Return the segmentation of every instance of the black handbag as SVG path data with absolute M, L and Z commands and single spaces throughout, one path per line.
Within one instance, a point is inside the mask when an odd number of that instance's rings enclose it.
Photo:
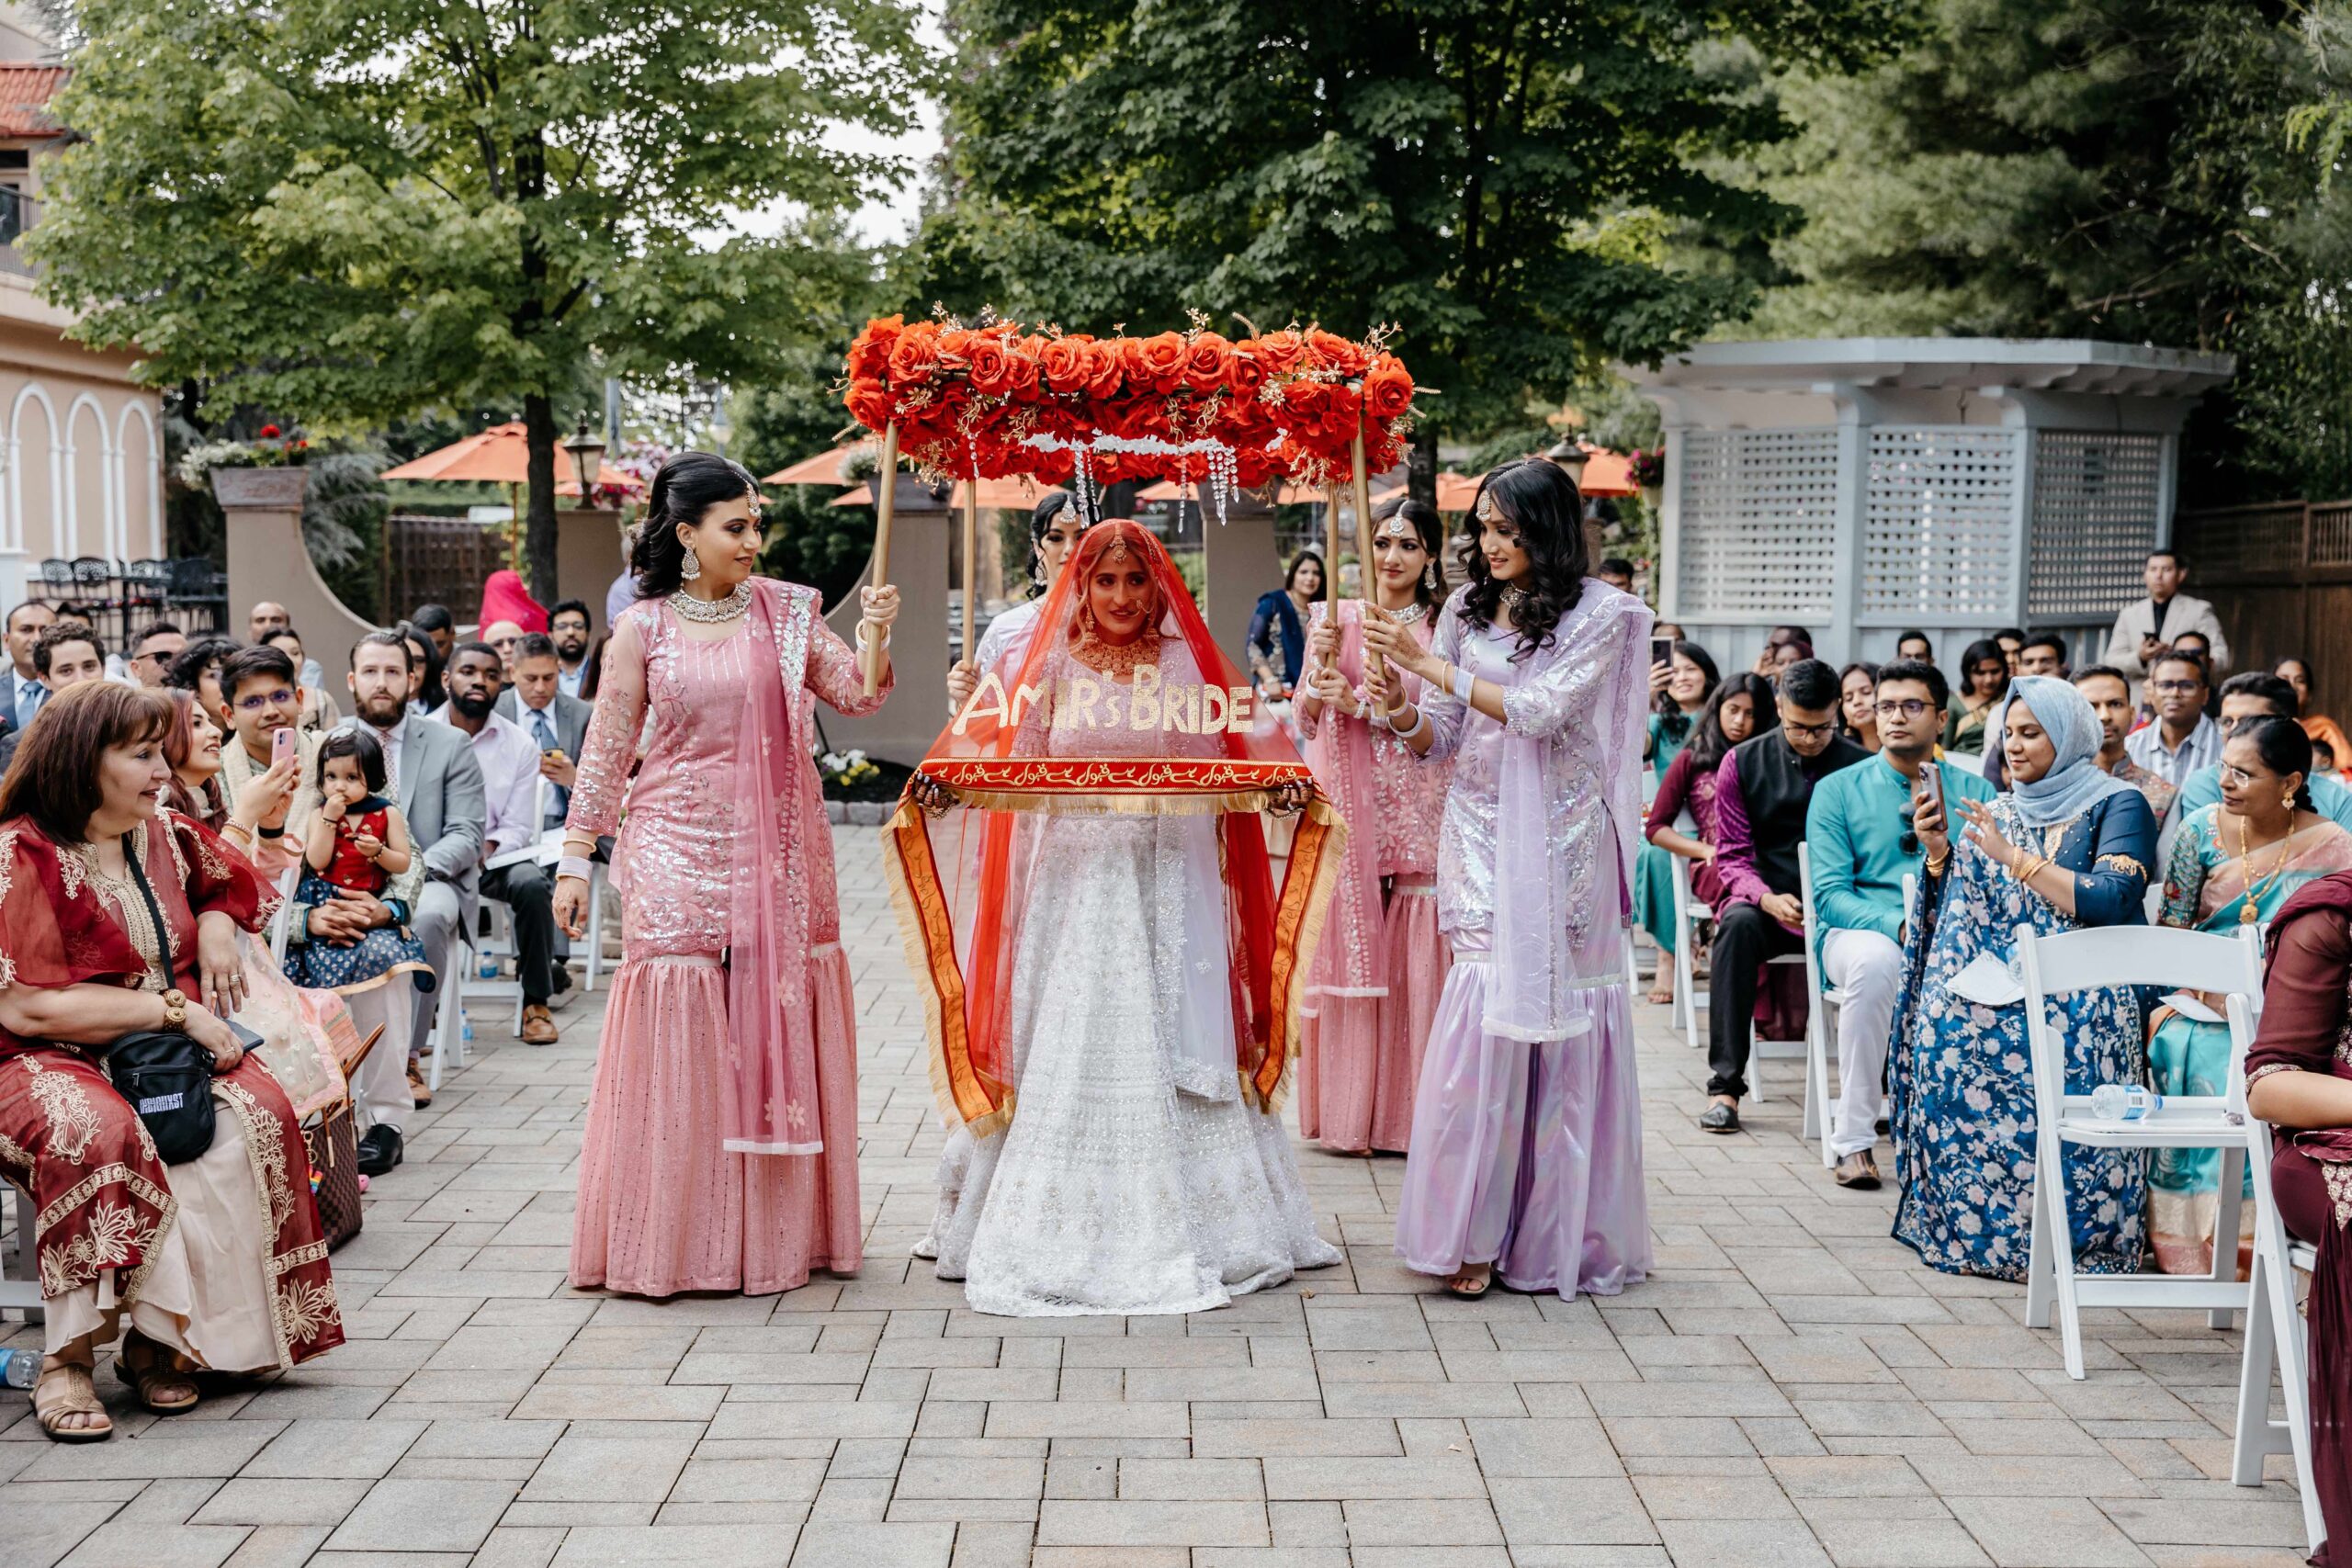
M 215 1136 L 215 1107 L 209 1092 L 214 1073 L 212 1055 L 184 1032 L 140 1031 L 119 1037 L 107 1047 L 103 1056 L 115 1088 L 144 1123 L 161 1162 L 167 1166 L 187 1163 L 208 1152 Z M 134 849 L 126 839 L 125 861 L 148 908 L 158 940 L 166 976 L 175 972 L 169 930 Z

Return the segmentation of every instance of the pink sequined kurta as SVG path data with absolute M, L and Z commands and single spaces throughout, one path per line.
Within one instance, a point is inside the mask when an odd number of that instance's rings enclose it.
M 804 1284 L 813 1268 L 852 1272 L 861 1264 L 854 1011 L 850 969 L 839 942 L 839 909 L 830 836 L 808 744 L 811 694 L 848 716 L 874 712 L 882 697 L 865 698 L 855 654 L 818 616 L 812 592 L 755 580 L 760 592 L 750 613 L 720 640 L 696 640 L 663 601 L 639 601 L 616 622 L 567 822 L 570 829 L 617 834 L 612 876 L 624 903 L 624 957 L 607 1009 L 582 1155 L 571 1265 L 571 1283 L 657 1297 L 689 1292 L 776 1292 Z M 799 808 L 786 820 L 786 886 L 808 898 L 806 994 L 818 1051 L 820 1155 L 741 1155 L 721 1147 L 731 1083 L 720 1055 L 729 1033 L 722 951 L 730 945 L 731 866 L 737 849 L 732 779 L 747 682 L 759 660 L 774 668 L 780 655 L 772 624 L 807 643 L 805 688 L 776 728 L 792 738 Z M 634 782 L 628 769 L 650 706 L 649 748 Z
M 1422 1055 L 1451 963 L 1451 949 L 1438 931 L 1435 886 L 1436 852 L 1451 765 L 1424 763 L 1388 731 L 1323 710 L 1302 727 L 1318 783 L 1348 818 L 1351 834 L 1301 1021 L 1297 1103 L 1302 1134 L 1336 1151 L 1407 1151 Z M 1342 604 L 1340 670 L 1362 700 L 1360 604 Z M 1381 906 L 1352 920 L 1343 904 L 1351 873 L 1376 880 Z M 1431 627 L 1426 616 L 1410 632 L 1426 648 Z M 1351 758 L 1369 758 L 1368 777 L 1358 778 Z M 1310 627 L 1321 623 L 1328 607 L 1319 602 L 1310 611 Z M 1406 698 L 1419 700 L 1420 682 L 1408 675 Z M 1354 958 L 1342 949 L 1360 942 L 1372 951 Z M 1359 854 L 1374 858 L 1370 867 L 1353 866 Z

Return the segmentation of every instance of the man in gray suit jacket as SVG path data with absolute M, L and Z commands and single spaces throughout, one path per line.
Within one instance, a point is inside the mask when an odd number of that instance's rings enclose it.
M 594 711 L 592 704 L 560 692 L 560 663 L 553 639 L 542 634 L 527 634 L 519 640 L 514 659 L 514 682 L 497 700 L 498 712 L 524 727 L 542 751 L 541 773 L 554 787 L 548 792 L 547 815 L 541 828 L 561 826 L 569 810 L 569 791 L 576 782 L 578 765 L 583 752 L 587 728 Z
M 465 736 L 447 726 L 414 719 L 406 709 L 411 652 L 404 637 L 379 630 L 364 636 L 352 649 L 349 683 L 356 705 L 351 724 L 365 725 L 384 750 L 392 796 L 406 820 L 411 841 L 424 862 L 427 878 L 409 921 L 441 987 L 458 984 L 449 961 L 462 910 L 472 899 L 481 857 L 486 810 L 484 781 Z M 362 1140 L 360 1168 L 372 1175 L 390 1168 L 401 1159 L 401 1127 L 412 1103 L 430 1103 L 416 1066 L 437 1009 L 418 1006 L 405 1052 L 388 1040 L 370 1055 L 353 1088 L 368 1129 Z M 373 908 L 353 913 L 339 904 L 295 912 L 308 934 L 331 937 L 338 925 L 381 923 Z

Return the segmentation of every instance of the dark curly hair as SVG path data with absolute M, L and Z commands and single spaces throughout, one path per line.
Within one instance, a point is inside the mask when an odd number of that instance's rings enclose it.
M 742 465 L 715 454 L 686 450 L 669 458 L 656 472 L 630 560 L 639 598 L 661 598 L 681 587 L 685 547 L 677 532 L 677 524 L 698 525 L 708 508 L 741 497 L 760 495 L 758 482 Z
M 1042 598 L 1050 585 L 1046 579 L 1041 547 L 1045 535 L 1056 518 L 1067 511 L 1075 513 L 1081 520 L 1081 530 L 1100 521 L 1099 506 L 1090 504 L 1069 491 L 1055 490 L 1042 497 L 1033 511 L 1029 530 L 1032 547 L 1027 570 L 1033 598 Z
M 1462 533 L 1469 579 L 1461 608 L 1465 619 L 1481 626 L 1491 626 L 1504 596 L 1505 583 L 1492 577 L 1477 544 L 1480 534 L 1479 513 L 1491 504 L 1500 523 L 1507 525 L 1529 556 L 1529 570 L 1514 585 L 1523 592 L 1513 612 L 1521 659 L 1549 644 L 1560 619 L 1580 599 L 1590 567 L 1581 494 L 1564 470 L 1545 458 L 1530 458 L 1502 465 L 1485 475 Z

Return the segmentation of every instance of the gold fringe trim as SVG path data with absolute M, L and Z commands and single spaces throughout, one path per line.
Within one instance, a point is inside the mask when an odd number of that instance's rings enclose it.
M 884 874 L 893 909 L 899 925 L 906 962 L 916 981 L 925 1011 L 929 1077 L 936 1103 L 952 1125 L 965 1122 L 956 1100 L 947 1062 L 942 999 L 934 979 L 927 926 L 915 897 L 899 835 L 910 827 L 921 833 L 928 846 L 928 822 L 911 800 L 904 798 L 882 829 Z
M 1183 792 L 1164 794 L 1138 791 L 1106 794 L 1061 795 L 947 788 L 960 806 L 972 809 L 1037 813 L 1055 816 L 1182 816 L 1265 813 L 1271 807 L 1274 792 L 1264 789 L 1221 792 Z
M 1283 1020 L 1284 1062 L 1272 1092 L 1260 1095 L 1251 1075 L 1244 1075 L 1245 1089 L 1270 1115 L 1281 1111 L 1294 1085 L 1299 1052 L 1300 1005 L 1324 931 L 1349 831 L 1344 818 L 1331 804 L 1318 797 L 1311 803 L 1303 815 L 1325 832 L 1304 896 L 1298 929 L 1293 945 L 1292 966 L 1282 996 L 1272 998 Z M 1300 870 L 1295 838 L 1292 855 L 1286 864 L 1282 900 L 1288 900 L 1291 880 Z

